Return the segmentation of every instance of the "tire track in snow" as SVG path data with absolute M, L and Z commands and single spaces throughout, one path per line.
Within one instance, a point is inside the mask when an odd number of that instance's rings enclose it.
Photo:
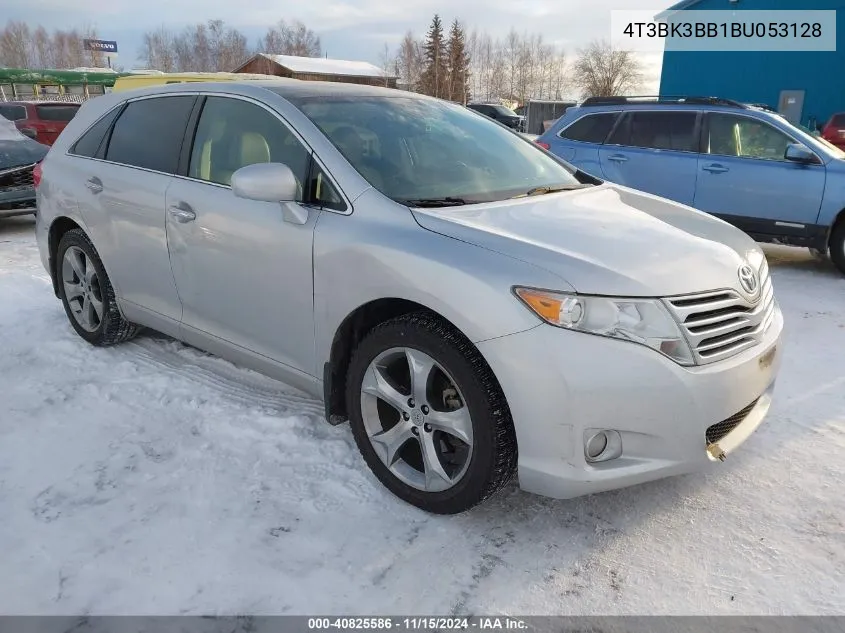
M 282 415 L 307 415 L 323 419 L 324 409 L 321 402 L 304 394 L 299 394 L 290 386 L 249 369 L 239 367 L 223 359 L 186 346 L 177 341 L 156 339 L 143 335 L 124 346 L 138 363 L 166 375 L 172 375 L 209 389 L 236 405 L 264 408 Z

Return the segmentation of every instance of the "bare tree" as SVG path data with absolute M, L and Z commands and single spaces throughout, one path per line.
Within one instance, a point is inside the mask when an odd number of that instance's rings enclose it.
M 31 65 L 30 42 L 30 31 L 28 26 L 25 22 L 15 21 L 9 21 L 6 26 L 0 34 L 0 63 L 9 67 L 26 68 Z
M 259 41 L 257 50 L 262 53 L 312 57 L 321 57 L 321 44 L 319 36 L 301 22 L 297 21 L 288 22 L 281 20 L 274 26 L 268 28 L 266 33 Z
M 199 23 L 186 28 L 180 34 L 175 34 L 164 27 L 144 34 L 144 44 L 142 56 L 148 67 L 167 72 L 207 72 L 230 71 L 239 66 L 250 57 L 246 36 L 236 29 L 228 27 L 220 20 L 211 20 L 205 23 Z
M 574 82 L 581 90 L 584 97 L 597 96 L 614 96 L 623 94 L 637 89 L 642 81 L 642 64 L 631 51 L 615 50 L 607 41 L 595 41 L 580 51 L 573 67 Z
M 142 51 L 141 55 L 144 60 L 147 67 L 161 70 L 164 72 L 171 72 L 175 70 L 177 66 L 177 58 L 175 46 L 175 39 L 173 33 L 161 25 L 157 30 L 144 33 L 143 38 Z
M 423 55 L 422 48 L 422 44 L 417 40 L 412 32 L 408 31 L 400 44 L 396 57 L 396 66 L 398 79 L 398 83 L 405 85 L 411 90 L 417 90 L 420 84 L 422 71 L 422 59 Z
M 53 41 L 50 35 L 44 27 L 39 25 L 32 33 L 32 58 L 31 62 L 34 67 L 44 69 L 57 67 L 54 61 Z

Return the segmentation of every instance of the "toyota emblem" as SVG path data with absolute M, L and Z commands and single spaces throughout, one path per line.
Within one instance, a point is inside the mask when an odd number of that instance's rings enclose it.
M 752 267 L 746 264 L 740 267 L 738 273 L 740 284 L 743 289 L 748 295 L 753 296 L 756 294 L 759 288 L 759 282 L 756 274 Z

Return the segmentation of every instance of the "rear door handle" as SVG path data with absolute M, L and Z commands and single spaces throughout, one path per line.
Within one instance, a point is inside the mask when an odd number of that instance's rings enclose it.
M 719 164 L 710 164 L 704 166 L 703 169 L 711 173 L 724 173 L 729 171 L 729 168 Z
M 190 206 L 184 202 L 179 202 L 168 207 L 170 215 L 179 223 L 187 223 L 196 219 L 196 214 Z
M 96 194 L 102 192 L 104 188 L 102 182 L 98 177 L 92 177 L 87 180 L 85 184 L 88 189 L 92 192 Z
M 624 155 L 618 154 L 614 154 L 616 155 L 610 155 L 608 158 L 609 161 L 623 163 L 628 161 L 628 158 Z

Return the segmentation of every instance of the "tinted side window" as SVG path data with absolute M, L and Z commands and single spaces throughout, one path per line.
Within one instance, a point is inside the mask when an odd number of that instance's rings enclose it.
M 176 173 L 182 140 L 189 116 L 195 100 L 194 96 L 168 96 L 140 100 L 129 103 L 116 122 L 107 149 L 106 160 L 168 173 Z
M 0 104 L 0 115 L 9 120 L 12 121 L 22 120 L 27 118 L 26 108 L 24 106 L 12 105 L 4 105 Z
M 600 144 L 604 142 L 611 130 L 620 113 L 602 113 L 600 114 L 589 115 L 580 119 L 561 132 L 561 136 L 564 138 L 577 141 Z
M 681 151 L 697 151 L 698 145 L 695 132 L 696 128 L 697 113 L 673 111 L 660 112 L 634 111 L 627 114 L 625 119 L 617 128 L 607 142 L 611 144 L 642 148 Z
M 111 125 L 121 108 L 117 107 L 103 117 L 98 121 L 81 137 L 76 142 L 70 149 L 70 154 L 87 157 L 99 157 L 98 152 L 105 137 Z
M 46 121 L 68 122 L 73 119 L 79 109 L 79 105 L 36 105 L 35 108 L 39 119 Z
M 209 97 L 204 105 L 196 131 L 189 168 L 189 177 L 230 186 L 232 174 L 240 168 L 251 164 L 271 162 L 286 164 L 293 172 L 300 186 L 297 200 L 302 201 L 310 163 L 310 153 L 279 119 L 263 108 L 243 100 L 223 97 Z

